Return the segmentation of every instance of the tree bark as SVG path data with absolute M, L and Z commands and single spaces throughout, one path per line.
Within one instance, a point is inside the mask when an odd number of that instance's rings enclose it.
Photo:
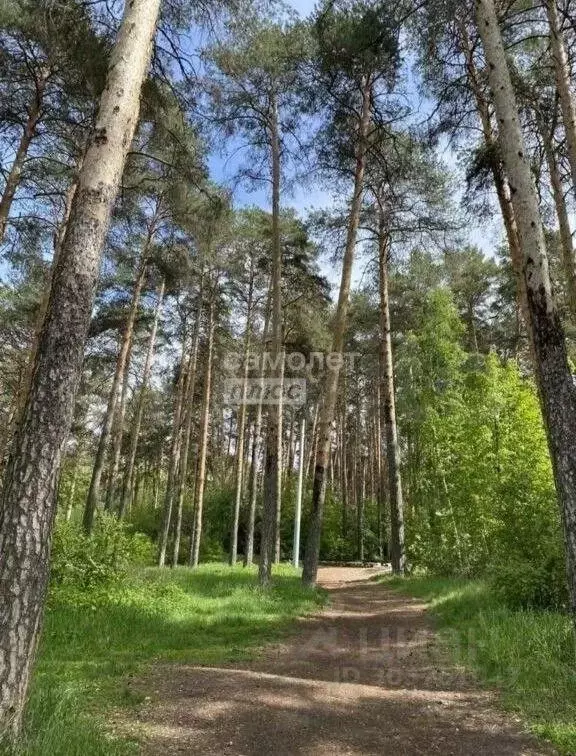
M 539 208 L 538 196 L 533 182 L 528 155 L 525 148 L 514 91 L 493 0 L 476 0 L 477 22 L 488 65 L 490 85 L 493 91 L 505 166 L 511 182 L 514 207 L 524 254 L 524 266 L 536 363 L 536 376 L 539 388 L 565 537 L 567 570 L 572 613 L 576 612 L 576 390 L 568 364 L 564 334 L 551 289 L 543 226 Z
M 30 146 L 36 134 L 38 126 L 43 114 L 42 110 L 46 87 L 51 71 L 48 69 L 41 71 L 35 82 L 35 93 L 29 108 L 27 121 L 23 128 L 21 139 L 0 200 L 0 245 L 4 239 L 11 209 L 16 192 L 19 186 Z
M 562 30 L 558 14 L 556 0 L 545 0 L 545 4 L 550 30 L 551 51 L 554 65 L 556 84 L 559 96 L 566 139 L 568 157 L 571 171 L 573 190 L 576 198 L 576 104 L 571 89 L 571 83 L 570 68 Z
M 371 83 L 365 80 L 362 89 L 362 111 L 359 125 L 354 184 L 354 188 L 348 224 L 347 237 L 338 303 L 333 325 L 333 333 L 332 353 L 342 355 L 343 351 L 353 264 L 363 192 L 366 157 L 366 145 L 371 113 Z M 334 415 L 340 369 L 328 370 L 325 388 L 325 399 L 321 411 L 318 426 L 318 447 L 316 457 L 312 498 L 312 512 L 305 554 L 303 573 L 303 581 L 307 586 L 316 584 L 326 487 L 327 462 L 331 440 L 331 431 Z
M 195 500 L 196 505 L 194 535 L 190 552 L 190 566 L 198 567 L 199 561 L 202 530 L 204 495 L 206 476 L 206 464 L 210 411 L 213 352 L 215 325 L 215 293 L 213 293 L 209 308 L 207 354 L 203 393 L 202 412 L 200 431 L 200 439 L 198 465 Z
M 63 447 L 67 439 L 73 414 L 75 395 L 82 367 L 84 347 L 89 328 L 102 252 L 126 158 L 138 119 L 140 89 L 149 65 L 152 41 L 159 12 L 160 0 L 132 0 L 127 6 L 112 57 L 106 87 L 101 99 L 99 112 L 81 173 L 69 223 L 55 270 L 47 313 L 39 341 L 29 394 L 13 444 L 4 479 L 0 520 L 0 552 L 3 557 L 0 569 L 0 730 L 16 738 L 20 729 L 28 685 L 39 636 L 48 581 L 51 537 L 56 507 L 55 488 Z
M 394 370 L 389 300 L 388 277 L 389 240 L 384 207 L 379 206 L 379 280 L 380 302 L 380 360 L 382 424 L 385 430 L 389 493 L 391 538 L 390 549 L 392 569 L 395 575 L 403 575 L 405 571 L 405 557 L 403 496 L 400 466 L 400 459 L 395 402 Z
M 155 349 L 158 327 L 163 305 L 166 285 L 164 278 L 159 288 L 153 323 L 148 346 L 134 418 L 127 462 L 124 477 L 118 514 L 120 519 L 124 518 L 125 513 L 130 507 L 129 498 L 134 486 L 134 473 L 145 399 L 151 372 Z
M 265 586 L 270 582 L 275 549 L 277 513 L 280 505 L 281 491 L 282 425 L 282 411 L 281 404 L 269 404 L 267 415 L 266 454 L 264 474 L 263 503 L 259 571 L 259 584 Z M 280 233 L 280 182 L 281 178 L 280 165 L 280 139 L 276 95 L 272 94 L 270 103 L 269 124 L 272 171 L 272 274 L 271 284 L 272 302 L 272 325 L 271 352 L 272 366 L 269 375 L 272 379 L 280 377 L 282 355 L 282 253 Z

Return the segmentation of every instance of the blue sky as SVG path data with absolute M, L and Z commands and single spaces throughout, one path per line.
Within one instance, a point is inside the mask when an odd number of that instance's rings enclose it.
M 237 155 L 222 156 L 218 154 L 211 155 L 209 161 L 211 173 L 216 180 L 234 188 L 235 205 L 239 207 L 254 205 L 270 210 L 269 194 L 265 187 L 253 191 L 233 181 L 238 166 L 242 161 L 242 154 Z M 477 245 L 487 254 L 492 255 L 502 240 L 503 227 L 499 216 L 496 212 L 493 219 L 480 221 L 471 214 L 464 212 L 467 227 L 463 235 L 464 243 Z M 318 186 L 307 187 L 295 187 L 289 195 L 283 197 L 283 204 L 294 208 L 304 218 L 311 209 L 328 208 L 334 203 L 330 192 Z M 464 186 L 463 177 L 458 169 L 456 156 L 450 148 L 445 146 L 439 150 L 440 156 L 450 170 L 456 173 L 455 187 Z M 309 14 L 315 6 L 314 0 L 285 0 L 302 16 Z M 323 272 L 335 287 L 339 281 L 339 271 L 327 263 L 323 266 Z M 361 259 L 357 262 L 354 277 L 357 284 L 360 280 L 366 263 Z M 237 151 L 238 143 L 232 140 L 230 147 L 231 153 Z M 460 198 L 457 191 L 454 197 L 458 202 Z
M 209 158 L 209 166 L 212 177 L 217 181 L 229 186 L 234 186 L 235 205 L 239 207 L 255 205 L 270 210 L 269 190 L 265 187 L 252 191 L 234 181 L 237 169 L 242 160 L 242 154 L 234 156 L 213 153 Z M 333 197 L 328 189 L 318 186 L 295 186 L 292 191 L 283 195 L 283 202 L 285 206 L 293 207 L 304 218 L 311 210 L 321 208 L 330 208 L 334 203 Z M 493 254 L 502 237 L 502 224 L 496 212 L 493 221 L 481 222 L 471 214 L 467 219 L 469 223 L 466 233 L 466 241 L 480 247 L 488 254 Z M 308 15 L 314 8 L 315 0 L 285 0 L 292 7 L 302 16 Z M 338 267 L 326 262 L 322 267 L 323 272 L 335 287 L 339 282 L 340 272 Z M 456 157 L 450 149 L 444 149 L 441 156 L 451 170 L 457 170 Z M 360 282 L 365 266 L 365 260 L 359 259 L 356 265 L 354 279 L 356 283 Z M 230 139 L 227 144 L 232 153 L 238 146 L 238 142 Z M 455 187 L 463 186 L 462 176 L 456 177 Z M 5 272 L 0 257 L 0 276 Z

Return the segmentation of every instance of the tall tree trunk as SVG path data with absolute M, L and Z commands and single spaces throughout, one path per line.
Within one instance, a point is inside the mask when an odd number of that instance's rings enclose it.
M 126 412 L 128 401 L 130 385 L 130 370 L 134 338 L 134 327 L 132 327 L 127 350 L 127 354 L 125 358 L 119 383 L 118 394 L 113 409 L 112 421 L 110 433 L 110 447 L 108 455 L 108 478 L 106 482 L 106 491 L 104 507 L 105 511 L 112 511 L 114 504 L 114 500 L 117 493 L 117 480 L 120 467 L 120 463 L 125 424 Z
M 320 411 L 320 399 L 315 406 L 313 421 L 310 436 L 309 452 L 308 452 L 306 472 L 307 477 L 312 477 L 314 469 L 316 455 L 318 434 L 318 422 Z
M 122 519 L 129 505 L 129 496 L 134 484 L 134 473 L 139 439 L 144 407 L 154 356 L 158 327 L 163 305 L 166 285 L 164 278 L 159 288 L 154 316 L 142 377 L 133 423 L 129 452 L 124 476 L 118 515 Z
M 269 404 L 267 415 L 266 454 L 264 474 L 263 504 L 259 568 L 259 583 L 264 586 L 270 583 L 275 547 L 277 514 L 280 505 L 281 491 L 282 425 L 282 411 L 281 404 Z M 276 97 L 273 93 L 270 104 L 269 123 L 272 170 L 272 273 L 271 285 L 272 301 L 272 332 L 270 356 L 272 361 L 272 366 L 269 374 L 270 378 L 276 379 L 280 377 L 282 354 L 282 252 L 280 232 L 280 149 L 281 151 Z
M 300 550 L 301 520 L 303 491 L 304 471 L 306 463 L 305 452 L 306 424 L 306 417 L 303 415 L 300 426 L 299 455 L 299 460 L 298 479 L 295 512 L 294 534 L 293 553 L 293 564 L 295 568 L 299 568 Z
M 235 496 L 232 520 L 230 562 L 232 566 L 236 565 L 238 553 L 238 536 L 243 490 L 245 432 L 246 424 L 246 407 L 249 366 L 248 360 L 251 341 L 251 326 L 254 280 L 254 259 L 252 255 L 250 262 L 250 272 L 245 333 L 244 338 L 244 354 L 242 394 L 239 415 L 238 434 L 236 446 L 236 473 Z
M 568 156 L 572 178 L 573 191 L 576 197 L 576 103 L 571 88 L 571 79 L 570 68 L 562 30 L 558 14 L 556 0 L 544 0 L 550 28 L 550 37 L 551 49 L 554 66 L 557 89 L 559 96 L 567 147 Z
M 278 453 L 278 488 L 276 505 L 275 509 L 276 515 L 274 543 L 274 563 L 279 564 L 281 560 L 281 532 L 282 510 L 282 499 L 281 494 L 283 474 L 283 436 L 282 432 L 283 416 L 283 400 L 281 398 L 278 407 L 278 412 L 280 420 L 280 431 Z M 285 361 L 285 352 L 281 352 L 281 359 L 282 357 L 280 378 L 281 384 L 281 389 L 279 392 L 280 397 L 284 396 L 283 395 Z
M 515 96 L 493 0 L 477 0 L 477 22 L 488 65 L 490 84 L 493 91 L 504 163 L 513 188 L 513 201 L 524 254 L 524 264 L 536 362 L 536 376 L 539 387 L 565 538 L 568 582 L 572 612 L 576 612 L 576 390 L 568 364 L 564 334 L 558 313 L 552 296 L 543 226 L 539 208 L 539 203 L 524 143 Z
M 115 372 L 101 431 L 95 459 L 83 517 L 83 526 L 86 533 L 91 533 L 95 514 L 100 500 L 100 492 L 102 475 L 109 441 L 119 403 L 118 394 L 122 385 L 132 346 L 134 330 L 140 299 L 146 275 L 148 260 L 148 248 L 145 244 L 141 257 L 138 276 L 134 288 L 129 314 L 122 336 Z
M 362 452 L 359 459 L 360 471 L 358 480 L 357 501 L 357 516 L 358 538 L 358 550 L 359 560 L 362 564 L 365 559 L 365 544 L 364 540 L 365 520 L 366 481 L 366 455 Z
M 184 500 L 188 475 L 188 470 L 194 413 L 194 399 L 196 387 L 198 357 L 200 341 L 200 329 L 204 300 L 204 275 L 202 274 L 200 282 L 198 309 L 193 340 L 185 394 L 185 408 L 183 418 L 183 425 L 182 440 L 180 450 L 180 462 L 178 468 L 178 480 L 176 494 L 177 505 L 172 562 L 173 567 L 178 566 L 182 528 Z M 193 495 L 192 508 L 194 508 L 195 500 Z
M 117 498 L 119 486 L 118 481 L 124 434 L 126 412 L 128 401 L 130 364 L 134 340 L 134 332 L 135 320 L 130 325 L 129 332 L 129 338 L 121 382 L 120 399 L 115 408 L 111 432 L 111 463 L 105 501 L 105 509 L 110 512 L 114 507 L 114 499 Z M 142 259 L 145 264 L 148 260 L 154 238 L 160 213 L 160 205 L 158 202 L 150 223 L 143 248 Z M 120 490 L 119 511 L 122 507 L 122 491 Z M 131 315 L 135 318 L 137 309 Z M 141 297 L 139 291 L 137 299 Z
M 158 566 L 164 568 L 172 517 L 174 490 L 181 441 L 182 423 L 182 416 L 186 391 L 186 383 L 189 366 L 188 348 L 186 334 L 183 340 L 179 374 L 176 387 L 172 426 L 172 433 L 168 463 L 168 470 L 158 548 Z
M 499 160 L 494 158 L 498 151 L 496 137 L 493 129 L 490 111 L 490 103 L 486 95 L 484 85 L 476 65 L 473 46 L 469 37 L 466 25 L 463 20 L 457 21 L 460 40 L 460 46 L 466 59 L 467 77 L 469 85 L 473 93 L 480 122 L 485 145 L 490 154 L 494 157 L 490 163 L 491 170 L 500 209 L 504 224 L 512 266 L 516 281 L 519 307 L 526 327 L 530 333 L 528 302 L 523 270 L 523 257 L 515 214 L 509 185 Z
M 287 447 L 285 457 L 285 467 L 283 471 L 286 481 L 289 481 L 293 473 L 294 459 L 295 433 L 294 410 L 292 408 L 290 415 L 288 439 Z
M 256 417 L 254 422 L 253 439 L 251 455 L 251 463 L 249 489 L 249 510 L 246 549 L 244 562 L 244 566 L 249 566 L 253 565 L 255 532 L 256 511 L 258 491 L 259 464 L 262 448 L 262 404 L 260 400 L 257 406 Z
M 35 82 L 35 92 L 28 111 L 28 117 L 24 127 L 15 158 L 7 178 L 3 193 L 0 199 L 0 245 L 4 239 L 12 204 L 21 179 L 30 146 L 36 134 L 38 125 L 43 115 L 42 110 L 46 87 L 51 71 L 48 69 L 41 71 Z
M 212 295 L 209 308 L 207 352 L 206 366 L 204 380 L 199 450 L 198 467 L 195 484 L 196 482 L 195 506 L 196 504 L 194 535 L 190 552 L 190 566 L 198 567 L 199 562 L 202 528 L 204 495 L 206 476 L 206 465 L 210 412 L 213 352 L 215 325 L 215 291 Z
M 362 91 L 363 100 L 361 118 L 359 123 L 353 198 L 349 217 L 346 244 L 338 303 L 333 325 L 332 353 L 342 355 L 343 351 L 353 264 L 363 192 L 366 157 L 366 145 L 371 113 L 371 82 L 364 81 Z M 338 368 L 327 372 L 325 395 L 318 426 L 318 448 L 316 458 L 312 498 L 312 513 L 306 547 L 303 571 L 303 582 L 307 585 L 316 584 L 326 487 L 326 469 L 331 440 L 331 431 L 334 415 L 340 370 Z
M 379 280 L 380 302 L 380 362 L 382 423 L 385 429 L 390 513 L 391 539 L 390 549 L 393 574 L 403 575 L 405 570 L 404 520 L 403 496 L 400 467 L 400 460 L 395 403 L 394 372 L 389 301 L 388 276 L 389 240 L 384 207 L 379 206 Z
M 348 453 L 347 434 L 346 411 L 346 390 L 343 391 L 344 401 L 344 408 L 341 423 L 341 457 L 342 461 L 341 468 L 341 504 L 342 508 L 341 515 L 341 537 L 345 540 L 347 532 L 348 498 Z
M 272 294 L 272 281 L 271 279 L 266 305 L 262 338 L 260 372 L 260 399 L 257 406 L 254 427 L 254 439 L 252 447 L 251 469 L 249 491 L 249 513 L 246 552 L 244 566 L 251 566 L 253 562 L 255 534 L 256 508 L 258 493 L 259 463 L 262 450 L 262 432 L 263 418 L 262 391 L 264 379 L 264 359 L 271 316 Z
M 377 528 L 379 556 L 381 563 L 388 554 L 388 550 L 385 547 L 385 517 L 387 498 L 386 493 L 387 489 L 386 466 L 383 462 L 383 448 L 386 446 L 383 444 L 381 419 L 383 415 L 382 402 L 382 365 L 379 363 L 379 379 L 376 391 L 376 408 L 374 419 L 374 444 L 376 456 L 377 488 L 377 494 L 378 498 L 377 507 Z
M 546 133 L 544 125 L 541 131 L 544 144 L 544 148 L 550 176 L 554 202 L 559 225 L 560 238 L 562 254 L 562 263 L 568 295 L 568 303 L 572 322 L 576 325 L 576 273 L 573 238 L 570 226 L 569 215 L 558 163 L 550 135 Z
M 150 61 L 151 43 L 159 12 L 159 0 L 133 0 L 126 4 L 124 17 L 111 58 L 111 64 L 96 123 L 82 169 L 70 219 L 54 275 L 49 304 L 38 346 L 29 394 L 13 444 L 4 479 L 0 520 L 0 552 L 3 556 L 0 571 L 0 729 L 16 737 L 20 729 L 28 685 L 39 637 L 48 580 L 51 537 L 56 507 L 55 490 L 63 447 L 68 437 L 91 317 L 102 252 L 126 158 L 138 119 L 140 90 Z

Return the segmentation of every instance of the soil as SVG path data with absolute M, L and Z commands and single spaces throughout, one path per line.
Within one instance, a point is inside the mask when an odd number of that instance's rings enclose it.
M 523 732 L 520 721 L 497 710 L 493 694 L 481 690 L 470 674 L 449 660 L 436 636 L 434 626 L 422 602 L 402 596 L 371 579 L 380 569 L 330 567 L 321 569 L 319 582 L 331 592 L 329 609 L 295 623 L 293 631 L 280 643 L 263 648 L 255 660 L 238 666 L 212 668 L 171 664 L 157 665 L 149 677 L 134 684 L 148 699 L 123 727 L 139 741 L 142 754 L 197 754 L 225 756 L 371 756 L 415 754 L 509 755 L 553 754 L 554 750 Z M 461 648 L 462 655 L 474 650 Z

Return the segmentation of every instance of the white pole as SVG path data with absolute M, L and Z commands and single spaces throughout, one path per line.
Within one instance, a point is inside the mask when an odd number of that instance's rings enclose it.
M 306 423 L 305 417 L 303 417 L 301 422 L 299 450 L 299 467 L 298 482 L 295 517 L 294 534 L 293 559 L 294 567 L 298 568 L 299 564 L 300 538 L 301 520 L 302 505 L 303 483 L 304 467 L 306 463 L 304 454 Z

